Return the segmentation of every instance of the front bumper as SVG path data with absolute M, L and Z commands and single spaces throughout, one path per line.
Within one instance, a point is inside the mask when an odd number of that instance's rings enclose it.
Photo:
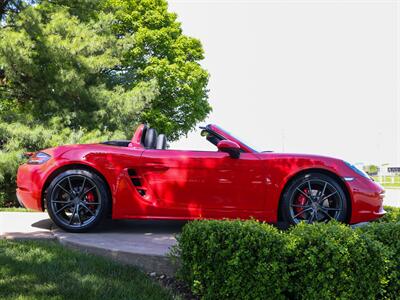
M 383 202 L 385 194 L 385 190 L 378 184 L 371 180 L 366 178 L 357 178 L 350 182 L 346 182 L 351 193 L 352 198 L 352 202 L 350 224 L 365 222 L 371 221 L 379 218 L 385 215 L 386 212 L 383 207 Z

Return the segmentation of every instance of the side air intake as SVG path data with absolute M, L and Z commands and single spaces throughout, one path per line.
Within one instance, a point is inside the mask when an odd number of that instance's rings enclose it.
M 144 197 L 146 194 L 147 189 L 142 185 L 143 181 L 142 177 L 138 175 L 136 171 L 133 169 L 128 169 L 128 174 L 130 178 L 132 183 L 136 189 L 139 194 Z

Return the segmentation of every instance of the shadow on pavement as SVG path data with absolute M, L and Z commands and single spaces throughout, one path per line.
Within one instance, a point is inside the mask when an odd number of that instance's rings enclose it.
M 184 221 L 158 220 L 108 220 L 100 225 L 95 231 L 128 233 L 128 232 L 137 233 L 144 233 L 148 232 L 157 233 L 179 233 L 184 225 L 188 222 Z

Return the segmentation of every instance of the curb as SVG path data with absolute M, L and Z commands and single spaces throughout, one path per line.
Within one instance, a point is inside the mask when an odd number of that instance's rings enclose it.
M 50 229 L 50 233 L 57 242 L 68 248 L 104 257 L 123 264 L 134 266 L 147 273 L 164 274 L 171 277 L 175 275 L 177 268 L 171 259 L 166 255 L 147 254 L 132 252 L 109 248 L 105 248 L 91 244 L 82 243 L 68 240 L 68 238 L 58 234 L 58 232 L 64 233 L 63 231 L 53 224 Z
M 31 233 L 27 234 L 27 233 L 14 232 L 10 232 L 4 233 L 5 232 L 0 232 L 0 239 L 6 240 L 23 241 L 49 241 L 56 240 L 56 238 L 52 233 L 48 232 L 39 232 Z
M 66 239 L 55 236 L 55 239 L 62 245 L 68 248 L 85 252 L 112 259 L 113 260 L 125 264 L 135 266 L 147 273 L 151 273 L 164 274 L 170 276 L 174 276 L 176 272 L 176 267 L 173 263 L 170 258 L 166 256 L 156 255 L 149 255 L 138 253 L 127 252 L 118 250 L 108 249 L 80 243 L 73 242 Z

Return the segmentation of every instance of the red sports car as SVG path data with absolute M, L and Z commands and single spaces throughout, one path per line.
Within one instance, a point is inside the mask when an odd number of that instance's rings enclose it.
M 354 166 L 339 159 L 311 155 L 289 154 L 256 151 L 216 125 L 202 126 L 202 136 L 217 147 L 217 151 L 188 151 L 167 149 L 166 137 L 145 125 L 139 125 L 131 141 L 112 141 L 96 144 L 69 145 L 43 150 L 32 154 L 27 162 L 19 167 L 17 178 L 17 197 L 25 207 L 35 210 L 47 210 L 52 220 L 60 227 L 67 231 L 78 232 L 89 230 L 111 215 L 112 219 L 178 219 L 187 220 L 205 218 L 221 219 L 226 218 L 253 218 L 271 223 L 295 224 L 301 221 L 312 222 L 324 222 L 334 219 L 350 224 L 377 219 L 385 214 L 383 207 L 384 189 Z

